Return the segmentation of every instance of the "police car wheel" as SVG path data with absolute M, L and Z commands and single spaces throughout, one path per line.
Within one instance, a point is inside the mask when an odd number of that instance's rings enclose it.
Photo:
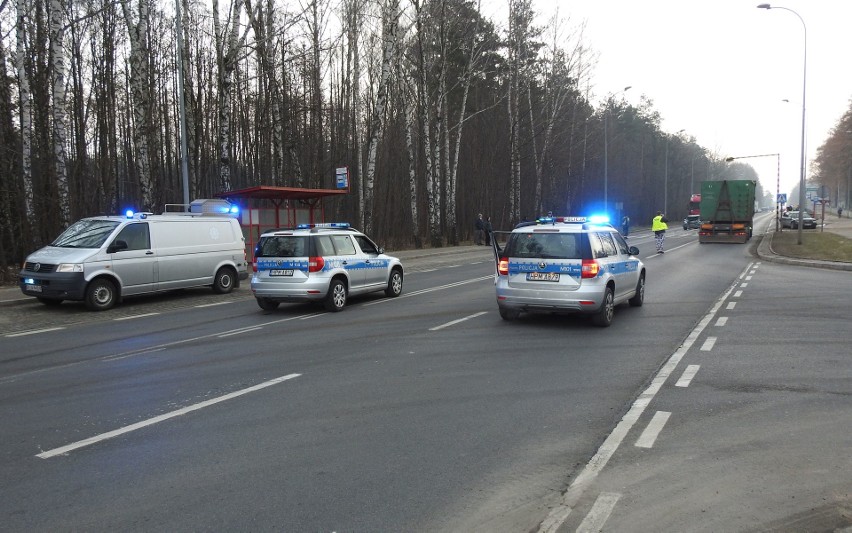
M 346 304 L 347 295 L 346 292 L 346 288 L 342 281 L 335 279 L 331 281 L 324 303 L 325 308 L 329 311 L 336 312 L 343 310 Z
M 628 300 L 629 304 L 634 307 L 641 307 L 644 301 L 645 283 L 645 276 L 641 275 L 637 283 L 635 295 Z
M 235 274 L 233 270 L 224 266 L 218 270 L 214 278 L 213 289 L 216 294 L 225 294 L 231 292 L 234 287 Z
M 399 296 L 402 292 L 403 277 L 401 271 L 398 269 L 394 269 L 391 273 L 388 285 L 385 291 L 386 296 L 391 297 L 395 297 Z
M 508 321 L 512 321 L 518 318 L 520 313 L 519 311 L 502 308 L 499 308 L 499 313 L 502 319 Z
M 279 305 L 279 302 L 265 298 L 257 297 L 256 299 L 259 307 L 264 310 L 268 311 L 272 311 L 277 309 Z
M 614 297 L 612 289 L 613 288 L 607 287 L 604 296 L 602 304 L 598 312 L 592 316 L 592 321 L 595 326 L 602 327 L 607 327 L 611 325 L 614 314 Z
M 103 311 L 112 308 L 116 300 L 116 288 L 114 284 L 108 280 L 104 279 L 96 279 L 87 287 L 85 300 L 88 309 L 94 311 Z

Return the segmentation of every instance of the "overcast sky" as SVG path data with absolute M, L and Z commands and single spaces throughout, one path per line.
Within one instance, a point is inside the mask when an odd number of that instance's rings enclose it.
M 585 43 L 600 55 L 591 80 L 598 99 L 629 86 L 633 87 L 623 95 L 631 104 L 638 105 L 641 94 L 650 98 L 663 118 L 663 128 L 672 133 L 682 129 L 703 146 L 723 157 L 781 153 L 781 193 L 787 193 L 799 181 L 804 57 L 805 42 L 802 23 L 794 13 L 780 9 L 758 9 L 759 0 L 534 0 L 535 9 L 545 15 L 557 9 L 570 28 L 585 23 Z M 852 92 L 852 0 L 786 0 L 773 6 L 790 8 L 799 14 L 807 27 L 807 150 L 809 162 L 847 108 Z M 773 193 L 776 187 L 776 157 L 743 159 L 756 169 L 765 188 Z M 495 9 L 497 1 L 507 5 L 509 0 L 489 0 Z

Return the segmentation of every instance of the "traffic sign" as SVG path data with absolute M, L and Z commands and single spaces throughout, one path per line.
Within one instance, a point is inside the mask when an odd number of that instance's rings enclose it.
M 787 197 L 786 193 L 781 193 L 777 195 L 777 203 L 784 204 L 788 203 L 787 202 Z

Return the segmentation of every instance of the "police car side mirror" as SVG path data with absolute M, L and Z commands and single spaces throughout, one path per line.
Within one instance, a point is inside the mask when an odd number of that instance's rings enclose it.
M 107 253 L 114 253 L 123 250 L 127 250 L 128 246 L 127 242 L 123 240 L 116 240 L 107 248 Z
M 377 247 L 377 254 L 384 254 L 385 252 L 383 247 Z
M 637 246 L 630 246 L 628 250 L 629 254 L 633 256 L 638 256 L 640 252 Z

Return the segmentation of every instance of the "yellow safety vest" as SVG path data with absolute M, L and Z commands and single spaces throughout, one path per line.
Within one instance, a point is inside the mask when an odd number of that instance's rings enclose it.
M 658 215 L 653 218 L 652 223 L 652 231 L 656 232 L 659 231 L 667 230 L 667 224 L 662 221 L 662 215 Z

